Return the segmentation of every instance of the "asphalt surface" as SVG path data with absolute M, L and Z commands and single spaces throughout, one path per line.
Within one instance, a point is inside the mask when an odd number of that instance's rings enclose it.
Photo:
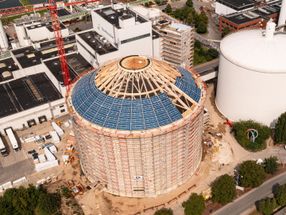
M 285 172 L 269 180 L 264 183 L 259 187 L 253 190 L 237 199 L 233 202 L 213 213 L 215 215 L 240 215 L 240 214 L 254 205 L 256 201 L 266 197 L 272 193 L 273 186 L 277 184 L 282 184 L 286 183 L 286 172 Z
M 4 167 L 0 166 L 0 185 L 9 181 L 13 181 L 18 179 L 24 176 L 27 176 L 34 172 L 34 165 L 32 159 L 28 159 L 21 161 L 6 167 Z

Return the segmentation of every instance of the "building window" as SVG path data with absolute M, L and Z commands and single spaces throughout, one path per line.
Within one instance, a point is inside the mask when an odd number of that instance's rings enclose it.
M 35 126 L 36 124 L 36 123 L 35 119 L 31 119 L 33 120 L 28 120 L 27 123 L 29 127 Z
M 42 116 L 38 117 L 38 119 L 40 124 L 47 121 L 47 120 L 46 116 Z
M 139 36 L 124 40 L 121 41 L 121 45 L 122 44 L 130 42 L 141 39 L 148 37 L 150 37 L 150 33 L 142 35 Z

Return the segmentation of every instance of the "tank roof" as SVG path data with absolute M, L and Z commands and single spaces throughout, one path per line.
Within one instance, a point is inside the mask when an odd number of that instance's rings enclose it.
M 129 56 L 117 61 L 115 61 L 104 66 L 95 71 L 90 73 L 79 80 L 74 87 L 71 96 L 74 110 L 82 117 L 92 123 L 107 128 L 121 130 L 145 130 L 164 126 L 172 123 L 184 117 L 185 113 L 190 113 L 197 107 L 201 105 L 202 84 L 197 84 L 192 75 L 192 73 L 181 67 L 175 68 L 165 62 L 156 60 L 141 56 Z
M 279 33 L 275 33 L 272 39 L 266 38 L 264 35 L 262 30 L 244 30 L 231 34 L 223 39 L 220 46 L 221 52 L 224 57 L 233 63 L 246 69 L 252 70 L 257 72 L 270 73 L 286 73 L 286 63 L 285 58 L 286 42 L 286 34 Z

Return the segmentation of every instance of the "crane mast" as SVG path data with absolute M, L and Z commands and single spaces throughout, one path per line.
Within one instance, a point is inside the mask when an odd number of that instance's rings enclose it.
M 57 11 L 57 7 L 56 0 L 49 0 L 49 5 L 48 7 L 50 12 L 52 24 L 52 27 L 54 31 L 56 44 L 57 46 L 60 63 L 61 67 L 62 75 L 64 86 L 66 86 L 67 92 L 69 91 L 70 86 L 70 76 L 66 58 L 64 46 L 63 38 L 62 38 L 60 22 L 59 21 Z

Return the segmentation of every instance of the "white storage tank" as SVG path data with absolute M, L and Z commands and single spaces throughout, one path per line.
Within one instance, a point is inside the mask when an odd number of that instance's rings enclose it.
M 224 38 L 221 43 L 221 50 L 216 98 L 216 104 L 219 111 L 232 121 L 252 119 L 270 126 L 274 125 L 280 114 L 286 111 L 286 34 L 279 33 L 274 34 L 275 24 L 269 22 L 267 26 L 268 32 L 260 30 L 250 30 L 234 33 Z

